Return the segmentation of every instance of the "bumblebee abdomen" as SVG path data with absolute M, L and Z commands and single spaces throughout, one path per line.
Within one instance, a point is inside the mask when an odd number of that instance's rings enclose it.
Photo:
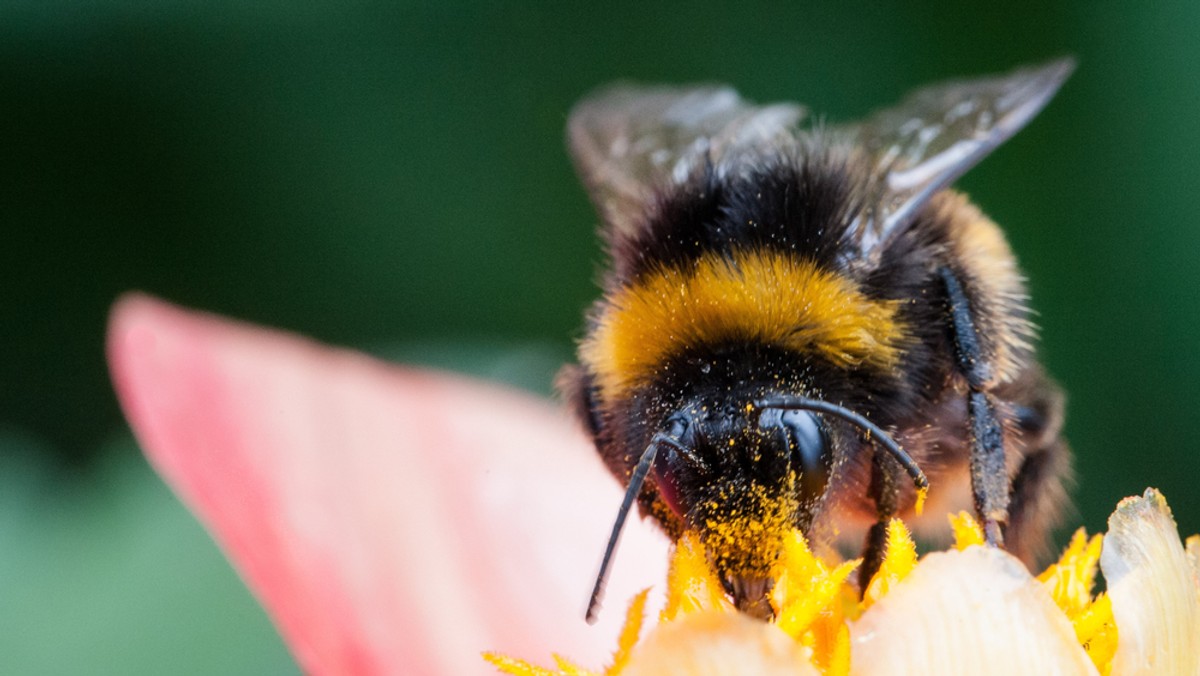
M 863 177 L 843 156 L 846 152 L 809 140 L 811 148 L 784 150 L 723 174 L 711 166 L 703 166 L 688 181 L 659 193 L 646 213 L 642 213 L 640 228 L 607 232 L 613 260 L 613 273 L 607 282 L 610 290 L 667 269 L 682 267 L 712 254 L 729 255 L 738 250 L 770 251 L 798 255 L 824 269 L 838 268 L 847 243 L 846 234 L 860 206 Z

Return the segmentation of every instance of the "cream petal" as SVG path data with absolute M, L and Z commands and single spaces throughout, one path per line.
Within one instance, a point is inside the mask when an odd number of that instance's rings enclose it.
M 1171 513 L 1163 497 L 1155 489 L 1147 489 L 1143 497 L 1123 500 L 1109 520 L 1109 531 L 1104 540 L 1100 564 L 1107 584 L 1118 633 L 1117 651 L 1114 656 L 1112 674 L 1121 676 L 1139 674 L 1194 676 L 1200 673 L 1200 593 Z
M 621 493 L 573 423 L 552 406 L 525 395 L 447 375 L 390 366 L 355 353 L 327 348 L 296 337 L 194 313 L 142 296 L 130 296 L 115 307 L 109 333 L 109 360 L 117 392 L 133 429 L 152 463 L 202 520 L 269 611 L 306 672 L 324 674 L 427 673 L 490 673 L 479 652 L 495 650 L 538 660 L 558 650 L 590 663 L 602 663 L 614 644 L 622 619 L 620 609 L 602 614 L 602 626 L 588 628 L 582 617 L 587 594 Z M 629 524 L 609 595 L 622 600 L 665 577 L 666 539 L 644 524 Z
M 1200 588 L 1200 535 L 1192 535 L 1186 540 L 1185 549 L 1193 581 L 1198 588 Z
M 851 625 L 851 673 L 877 676 L 883 674 L 1097 674 L 1096 669 L 1077 642 L 1071 625 L 1042 587 L 1015 558 L 999 550 L 978 546 L 959 551 L 932 553 L 923 558 L 911 574 Z
M 675 621 L 660 626 L 634 650 L 631 661 L 620 676 L 728 676 L 734 674 L 752 674 L 756 676 L 817 676 L 820 672 L 809 662 L 809 651 L 775 626 L 752 619 L 742 613 L 704 612 L 686 615 Z

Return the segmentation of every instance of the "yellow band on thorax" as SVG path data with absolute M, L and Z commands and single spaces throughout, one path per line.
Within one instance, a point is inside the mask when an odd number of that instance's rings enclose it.
M 611 400 L 652 379 L 665 359 L 690 347 L 736 341 L 757 342 L 803 354 L 815 354 L 845 369 L 867 364 L 881 368 L 894 367 L 899 355 L 899 343 L 903 333 L 896 320 L 897 302 L 869 299 L 852 279 L 817 267 L 814 263 L 781 253 L 762 251 L 740 251 L 729 257 L 718 254 L 705 255 L 686 268 L 662 268 L 610 296 L 603 305 L 594 330 L 581 346 L 581 359 L 594 375 L 605 399 Z

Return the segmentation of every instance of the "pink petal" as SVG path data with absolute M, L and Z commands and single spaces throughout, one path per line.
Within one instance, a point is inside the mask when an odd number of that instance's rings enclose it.
M 581 620 L 585 601 L 621 493 L 575 425 L 554 407 L 524 395 L 458 377 L 387 365 L 355 353 L 325 347 L 293 336 L 190 312 L 141 295 L 118 302 L 110 324 L 108 354 L 117 392 L 136 435 L 152 463 L 207 526 L 269 611 L 306 672 L 332 674 L 417 673 L 488 673 L 478 653 L 493 649 L 540 662 L 552 648 L 586 664 L 599 664 L 614 646 L 624 598 L 665 578 L 666 539 L 644 523 L 629 524 L 600 626 L 590 628 Z

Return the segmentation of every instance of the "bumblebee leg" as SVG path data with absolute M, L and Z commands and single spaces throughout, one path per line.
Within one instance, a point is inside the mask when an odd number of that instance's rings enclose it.
M 891 520 L 899 511 L 899 481 L 902 470 L 894 459 L 876 449 L 873 455 L 869 493 L 876 505 L 877 519 L 868 531 L 864 547 L 863 562 L 859 569 L 859 581 L 860 595 L 865 593 L 872 578 L 879 569 L 886 554 L 887 540 L 887 529 Z
M 1004 545 L 1003 528 L 1008 519 L 1009 495 L 1010 487 L 1006 469 L 1004 434 L 995 399 L 987 389 L 993 375 L 991 362 L 986 358 L 975 326 L 975 322 L 967 296 L 957 276 L 946 267 L 938 270 L 947 294 L 949 318 L 952 326 L 957 365 L 968 384 L 968 407 L 970 423 L 970 469 L 975 509 L 982 522 L 986 541 L 993 546 Z

